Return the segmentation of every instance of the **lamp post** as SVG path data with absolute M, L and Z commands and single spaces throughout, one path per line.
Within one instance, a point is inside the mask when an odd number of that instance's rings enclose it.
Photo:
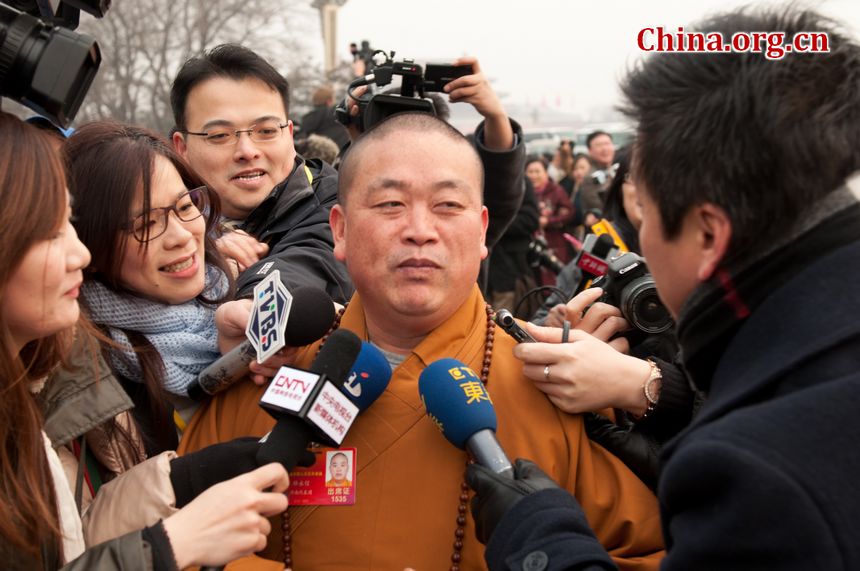
M 320 11 L 321 25 L 321 30 L 323 38 L 324 48 L 324 69 L 327 74 L 331 72 L 336 68 L 338 63 L 337 52 L 337 15 L 339 8 L 345 4 L 347 0 L 314 0 L 312 6 Z

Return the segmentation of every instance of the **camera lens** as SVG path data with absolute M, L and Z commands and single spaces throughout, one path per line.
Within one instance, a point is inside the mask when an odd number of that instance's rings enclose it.
M 654 282 L 650 275 L 646 275 L 633 280 L 621 292 L 619 305 L 625 318 L 638 329 L 646 333 L 653 334 L 664 332 L 672 326 L 672 319 L 667 309 L 659 299 Z
M 31 16 L 0 4 L 0 95 L 13 99 L 65 126 L 73 119 L 98 69 L 101 59 L 98 45 L 93 38 L 61 27 L 50 26 Z

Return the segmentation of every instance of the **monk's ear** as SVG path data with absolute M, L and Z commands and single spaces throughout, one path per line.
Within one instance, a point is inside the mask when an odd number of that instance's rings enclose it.
M 486 206 L 482 207 L 481 218 L 482 227 L 481 240 L 481 260 L 487 259 L 488 254 L 488 249 L 486 245 L 486 234 L 488 227 L 488 210 Z
M 330 212 L 330 225 L 334 241 L 334 255 L 336 259 L 342 262 L 346 261 L 346 243 L 347 237 L 346 218 L 343 205 L 339 204 L 333 206 Z

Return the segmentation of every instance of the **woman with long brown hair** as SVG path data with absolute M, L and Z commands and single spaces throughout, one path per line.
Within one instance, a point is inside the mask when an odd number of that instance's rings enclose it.
M 0 273 L 0 505 L 0 557 L 5 569 L 57 569 L 68 563 L 70 569 L 173 569 L 184 566 L 221 564 L 243 554 L 262 549 L 270 526 L 263 516 L 285 510 L 286 500 L 282 493 L 288 482 L 284 468 L 272 464 L 210 488 L 178 511 L 144 529 L 127 534 L 87 550 L 76 505 L 59 460 L 43 430 L 42 417 L 32 393 L 40 388 L 42 378 L 60 363 L 79 317 L 78 297 L 83 277 L 82 270 L 90 263 L 90 254 L 79 240 L 69 218 L 71 211 L 61 163 L 43 134 L 10 115 L 0 112 Z M 135 505 L 139 497 L 125 497 L 128 506 Z M 273 486 L 274 494 L 260 491 Z
M 173 149 L 167 140 L 144 128 L 111 121 L 98 121 L 80 127 L 65 146 L 70 192 L 74 199 L 75 228 L 92 255 L 81 293 L 86 314 L 114 343 L 103 345 L 107 362 L 136 404 L 135 418 L 143 429 L 149 455 L 176 448 L 176 426 L 188 421 L 197 404 L 186 396 L 202 370 L 218 358 L 224 348 L 225 315 L 249 316 L 250 301 L 231 301 L 233 288 L 230 270 L 214 244 L 214 230 L 220 219 L 220 204 L 217 194 L 208 190 L 203 181 Z M 273 375 L 276 370 L 251 363 L 252 372 Z M 234 328 L 244 338 L 245 321 Z M 216 308 L 220 306 L 219 319 L 216 326 Z M 169 414 L 172 406 L 179 414 Z

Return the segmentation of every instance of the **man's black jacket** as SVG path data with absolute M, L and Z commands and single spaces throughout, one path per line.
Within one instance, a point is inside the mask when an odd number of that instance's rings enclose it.
M 289 290 L 301 286 L 310 286 L 326 291 L 333 300 L 342 304 L 348 301 L 354 290 L 345 266 L 334 258 L 332 233 L 329 224 L 329 211 L 337 202 L 337 173 L 331 166 L 319 160 L 306 160 L 297 155 L 294 168 L 288 178 L 274 188 L 270 194 L 246 219 L 241 228 L 270 247 L 268 255 L 242 273 L 237 282 L 237 297 L 250 297 L 254 286 L 273 270 L 280 270 L 282 280 Z

